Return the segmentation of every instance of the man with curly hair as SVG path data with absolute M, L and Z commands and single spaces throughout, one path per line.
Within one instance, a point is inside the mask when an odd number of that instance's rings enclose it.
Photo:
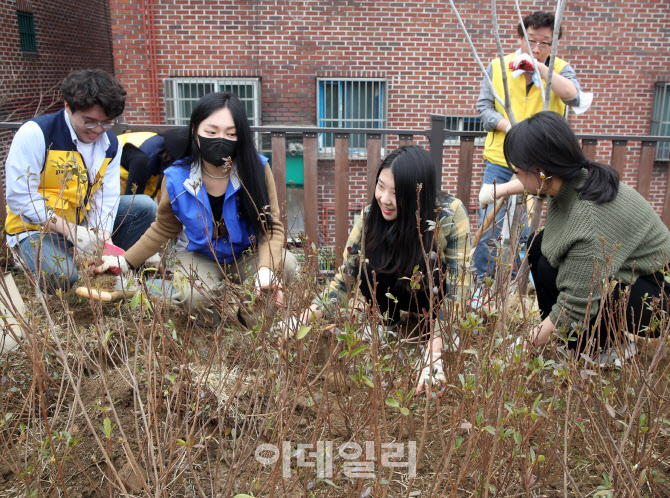
M 8 244 L 15 250 L 25 267 L 37 276 L 42 290 L 51 293 L 69 289 L 78 278 L 73 253 L 93 255 L 101 252 L 104 245 L 110 242 L 124 249 L 131 247 L 155 219 L 156 205 L 149 196 L 120 196 L 120 161 L 122 149 L 111 129 L 116 119 L 124 112 L 126 92 L 114 77 L 99 69 L 75 70 L 64 80 L 61 89 L 65 102 L 61 111 L 31 119 L 21 126 L 14 137 L 6 162 L 6 185 L 7 217 L 5 223 Z

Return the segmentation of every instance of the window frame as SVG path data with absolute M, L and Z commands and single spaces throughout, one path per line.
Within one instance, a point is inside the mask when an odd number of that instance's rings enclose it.
M 652 112 L 650 126 L 650 135 L 668 137 L 670 137 L 670 81 L 657 82 L 654 86 L 654 93 L 652 103 Z M 662 162 L 670 162 L 670 142 L 658 142 L 655 154 L 655 161 Z
M 19 36 L 20 49 L 22 52 L 33 53 L 37 53 L 37 46 L 35 26 L 34 18 L 34 14 L 31 12 L 20 10 L 16 10 Z
M 345 126 L 347 122 L 374 122 L 376 128 L 383 129 L 387 128 L 388 112 L 388 79 L 379 77 L 375 78 L 328 77 L 316 77 L 316 122 L 318 128 L 355 128 L 355 126 Z M 380 117 L 346 117 L 348 105 L 346 83 L 378 83 L 380 93 L 373 105 L 373 109 L 377 106 Z M 338 90 L 337 105 L 337 117 L 325 115 L 326 106 L 325 97 L 326 84 L 337 85 Z M 326 133 L 318 133 L 318 152 L 320 158 L 334 158 L 335 147 L 325 145 Z M 366 137 L 359 139 L 363 146 L 353 146 L 350 139 L 349 156 L 353 159 L 367 159 Z M 386 148 L 386 136 L 382 135 L 382 153 Z M 336 121 L 338 126 L 331 126 L 327 124 Z M 360 92 L 358 95 L 359 101 L 358 109 L 360 113 Z M 333 107 L 333 101 L 331 97 L 331 110 Z M 364 135 L 351 133 L 351 135 Z

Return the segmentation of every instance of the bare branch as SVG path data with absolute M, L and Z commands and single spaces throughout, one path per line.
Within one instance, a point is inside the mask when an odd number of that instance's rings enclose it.
M 452 0 L 448 0 L 456 16 L 468 42 L 470 46 L 474 56 L 479 66 L 482 71 L 487 82 L 489 86 L 492 91 L 494 97 L 502 106 L 506 106 L 505 102 L 496 92 L 493 84 L 491 79 L 487 73 L 486 69 L 478 55 L 475 47 L 461 17 L 456 8 Z M 497 31 L 497 25 L 496 28 Z
M 558 0 L 555 18 L 553 34 L 552 47 L 548 69 L 547 82 L 545 92 L 543 110 L 548 110 L 551 97 L 551 84 L 554 67 L 554 65 L 557 49 L 562 18 L 565 6 L 565 0 Z
M 505 92 L 505 101 L 504 105 L 508 119 L 513 126 L 517 123 L 511 106 L 511 102 L 507 76 L 507 69 L 505 66 L 503 49 L 500 40 L 497 18 L 496 2 L 495 0 L 491 0 L 492 12 L 492 23 L 494 30 L 494 37 L 496 42 L 501 69 L 502 80 Z

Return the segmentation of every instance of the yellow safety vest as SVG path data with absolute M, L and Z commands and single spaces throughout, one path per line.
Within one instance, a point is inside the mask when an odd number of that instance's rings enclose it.
M 517 78 L 512 77 L 512 72 L 509 68 L 509 64 L 517 54 L 511 53 L 504 58 L 512 110 L 516 121 L 519 122 L 543 110 L 543 102 L 540 88 L 533 85 L 526 95 L 526 78 L 522 75 Z M 487 134 L 485 147 L 483 155 L 484 159 L 492 163 L 507 166 L 503 150 L 503 144 L 506 133 L 495 129 Z M 492 80 L 495 91 L 503 100 L 505 93 L 499 59 L 493 59 L 492 64 Z M 566 106 L 560 97 L 556 96 L 552 90 L 550 104 L 548 110 L 564 115 Z M 568 63 L 561 59 L 555 57 L 554 71 L 559 74 Z M 504 108 L 496 99 L 495 104 L 495 109 L 508 119 Z

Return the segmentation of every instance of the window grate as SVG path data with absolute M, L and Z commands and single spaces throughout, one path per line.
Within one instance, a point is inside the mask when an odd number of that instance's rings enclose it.
M 651 123 L 650 134 L 656 136 L 670 136 L 670 82 L 663 82 L 655 84 Z M 656 150 L 655 161 L 670 161 L 670 142 L 658 142 Z
M 482 125 L 480 117 L 475 117 L 447 116 L 445 120 L 445 130 L 452 131 L 485 131 Z M 460 145 L 460 136 L 447 136 L 444 141 L 444 145 Z M 483 145 L 485 142 L 485 137 L 475 137 L 475 145 Z
M 21 11 L 17 11 L 17 18 L 19 30 L 20 46 L 20 50 L 27 52 L 36 52 L 37 50 L 36 37 L 33 14 L 28 12 Z
M 386 127 L 386 81 L 382 79 L 358 79 L 346 78 L 344 79 L 317 79 L 317 97 L 318 127 L 335 128 L 360 128 L 381 129 Z M 367 154 L 366 134 L 352 134 L 349 143 L 349 153 L 364 158 Z M 323 155 L 334 154 L 334 135 L 330 133 L 320 133 L 319 138 L 319 152 Z
M 261 109 L 260 78 L 241 79 L 225 78 L 170 78 L 165 81 L 166 109 L 166 124 L 188 125 L 193 108 L 199 99 L 208 93 L 229 91 L 236 94 L 244 105 L 249 119 L 250 126 L 261 126 Z

